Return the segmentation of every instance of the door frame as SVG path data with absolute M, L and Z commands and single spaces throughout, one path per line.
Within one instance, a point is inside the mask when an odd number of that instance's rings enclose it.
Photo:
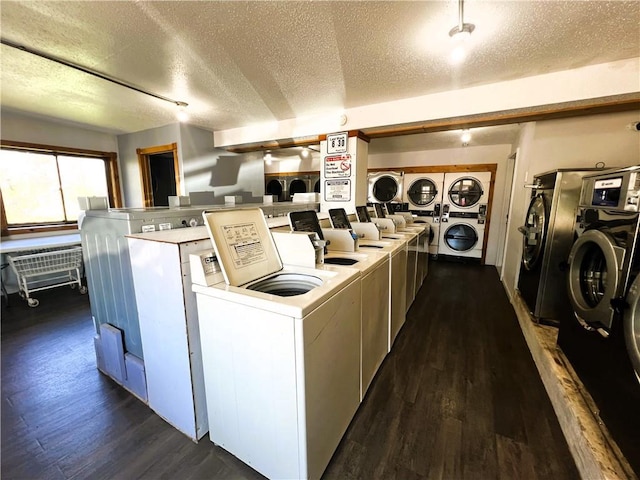
M 136 149 L 140 174 L 143 200 L 143 207 L 153 207 L 154 202 L 151 177 L 151 169 L 150 167 L 151 155 L 166 153 L 173 153 L 176 193 L 180 194 L 180 180 L 179 161 L 177 149 L 177 143 L 162 145 Z

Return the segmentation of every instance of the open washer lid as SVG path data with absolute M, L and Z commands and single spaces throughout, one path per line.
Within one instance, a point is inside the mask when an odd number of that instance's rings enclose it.
M 226 284 L 234 286 L 240 286 L 282 270 L 283 266 L 261 208 L 241 210 L 226 210 L 211 212 L 203 212 L 203 217 L 214 247 Z

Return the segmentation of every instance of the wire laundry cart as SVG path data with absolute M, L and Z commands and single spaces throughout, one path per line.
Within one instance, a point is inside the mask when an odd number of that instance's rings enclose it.
M 38 307 L 39 301 L 31 296 L 32 292 L 68 285 L 72 288 L 78 287 L 81 294 L 86 294 L 87 287 L 82 285 L 83 262 L 81 246 L 76 247 L 61 247 L 32 250 L 7 255 L 9 263 L 17 278 L 20 296 L 25 299 L 30 307 Z

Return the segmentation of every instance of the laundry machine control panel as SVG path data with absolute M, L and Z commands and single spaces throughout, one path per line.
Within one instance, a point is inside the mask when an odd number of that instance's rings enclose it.
M 487 211 L 487 204 L 483 204 L 479 206 L 478 219 L 478 224 L 485 224 Z
M 442 208 L 441 222 L 446 223 L 448 222 L 449 216 L 449 205 L 447 204 L 445 204 Z
M 588 206 L 596 208 L 605 208 L 633 212 L 637 212 L 640 201 L 640 176 L 639 167 L 632 167 L 607 175 L 603 175 L 586 179 L 583 188 L 581 202 L 581 206 Z

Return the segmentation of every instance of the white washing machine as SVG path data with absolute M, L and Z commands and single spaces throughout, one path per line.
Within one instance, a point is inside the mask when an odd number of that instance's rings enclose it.
M 482 205 L 484 205 L 485 215 L 489 196 L 491 176 L 491 172 L 458 172 L 456 173 L 446 173 L 444 177 L 443 204 L 443 212 L 446 205 L 448 205 L 449 212 L 479 212 Z
M 389 316 L 387 343 L 387 352 L 391 351 L 394 341 L 398 334 L 406 319 L 406 299 L 407 277 L 406 271 L 407 267 L 408 249 L 408 245 L 406 241 L 361 239 L 359 242 L 359 247 L 362 251 L 369 250 L 373 250 L 387 254 L 390 260 L 390 293 Z
M 358 269 L 327 267 L 321 269 L 283 266 L 261 209 L 206 212 L 204 218 L 226 283 L 209 286 L 193 285 L 197 298 L 207 405 L 211 440 L 269 478 L 320 478 L 360 403 L 360 345 L 361 287 Z
M 361 274 L 361 293 L 362 297 L 361 328 L 361 399 L 365 395 L 378 369 L 388 352 L 388 334 L 390 319 L 390 259 L 388 254 L 370 249 L 359 250 L 346 214 L 340 217 L 341 222 L 335 222 L 336 209 L 330 211 L 330 219 L 333 226 L 338 228 L 322 229 L 318 220 L 317 213 L 312 210 L 289 213 L 290 226 L 295 231 L 310 231 L 316 233 L 321 240 L 329 240 L 328 251 L 324 256 L 324 265 L 345 266 L 358 269 Z M 286 252 L 281 252 L 283 263 L 287 263 Z
M 374 203 L 402 202 L 403 190 L 403 172 L 383 171 L 368 174 L 368 202 Z

